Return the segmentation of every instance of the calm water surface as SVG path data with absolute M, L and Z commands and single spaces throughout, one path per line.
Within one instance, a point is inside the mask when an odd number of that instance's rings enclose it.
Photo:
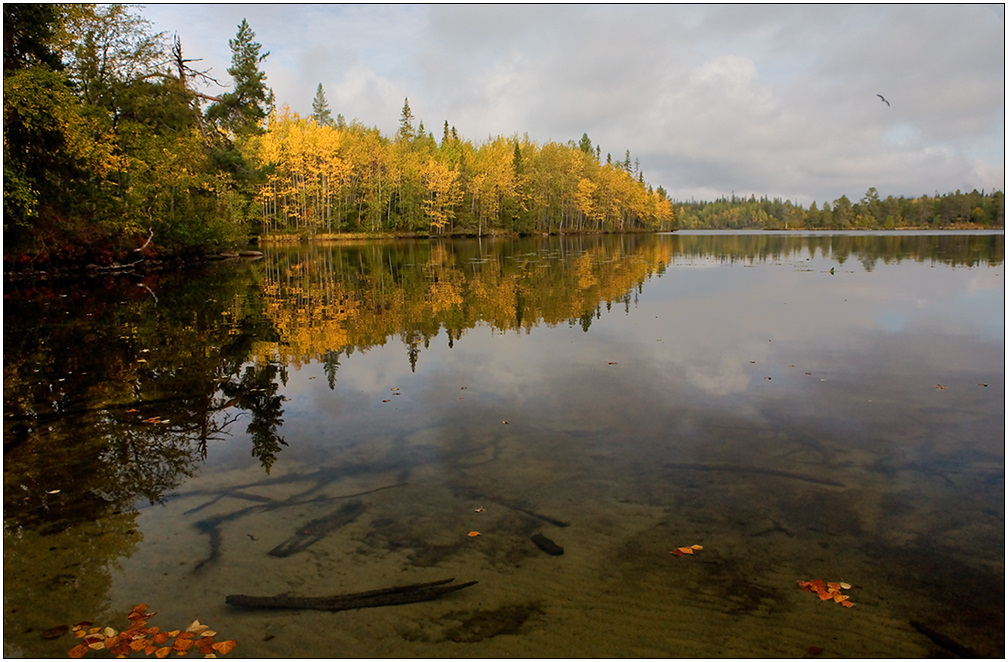
M 163 630 L 183 628 L 195 618 L 239 643 L 231 657 L 454 657 L 661 656 L 838 657 L 1004 656 L 1005 295 L 1003 234 L 697 234 L 356 244 L 269 248 L 261 261 L 216 263 L 196 273 L 7 285 L 4 307 L 4 653 L 8 656 L 61 656 L 77 642 L 69 635 L 46 639 L 47 629 L 84 620 L 123 629 L 131 606 L 147 602 Z M 448 578 L 479 583 L 431 602 L 341 612 L 240 610 L 224 603 L 228 594 L 323 596 Z M 849 582 L 850 609 L 799 589 L 798 580 Z M 530 540 L 538 533 L 564 548 L 563 556 L 547 555 Z M 690 544 L 703 547 L 688 557 L 669 553 Z

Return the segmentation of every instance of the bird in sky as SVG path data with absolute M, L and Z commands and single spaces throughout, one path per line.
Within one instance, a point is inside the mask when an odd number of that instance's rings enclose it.
M 878 97 L 889 106 L 891 107 L 891 105 L 881 94 L 877 94 Z

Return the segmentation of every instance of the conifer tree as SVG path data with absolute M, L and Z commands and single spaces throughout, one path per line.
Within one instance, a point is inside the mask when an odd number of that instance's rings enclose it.
M 244 18 L 239 26 L 235 39 L 228 41 L 232 51 L 232 66 L 227 70 L 234 80 L 234 91 L 221 95 L 221 101 L 213 104 L 207 110 L 206 117 L 216 121 L 222 129 L 230 130 L 237 134 L 261 133 L 263 120 L 267 117 L 268 109 L 273 103 L 273 93 L 265 84 L 267 74 L 258 68 L 268 56 L 269 52 L 260 54 L 261 44 L 254 41 L 255 33 Z
M 319 83 L 312 105 L 312 117 L 318 126 L 332 126 L 333 122 L 330 109 L 326 99 L 322 84 Z
M 396 138 L 401 141 L 410 141 L 415 135 L 413 125 L 414 116 L 412 113 L 408 103 L 408 98 L 405 98 L 400 121 L 400 127 Z

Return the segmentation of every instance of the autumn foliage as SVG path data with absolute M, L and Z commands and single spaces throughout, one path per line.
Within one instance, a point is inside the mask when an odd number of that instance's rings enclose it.
M 310 118 L 303 118 L 286 107 L 270 116 L 267 133 L 250 138 L 242 148 L 269 174 L 258 195 L 263 232 L 316 236 L 342 232 L 373 232 L 390 231 L 438 234 L 452 231 L 467 234 L 649 230 L 672 229 L 672 206 L 660 188 L 656 193 L 630 163 L 602 163 L 596 151 L 580 148 L 572 142 L 538 144 L 527 137 L 497 137 L 477 146 L 446 130 L 439 145 L 432 135 L 409 129 L 392 140 L 356 122 L 346 126 L 323 125 Z
M 805 591 L 817 594 L 821 600 L 832 600 L 836 603 L 842 604 L 845 607 L 853 607 L 854 603 L 849 601 L 849 596 L 842 594 L 842 591 L 849 590 L 852 586 L 844 582 L 827 582 L 817 579 L 806 581 L 798 581 L 798 585 Z
M 82 642 L 67 651 L 70 658 L 80 658 L 90 652 L 107 651 L 118 658 L 138 653 L 163 658 L 173 654 L 177 657 L 184 656 L 194 651 L 205 657 L 213 657 L 230 653 L 238 643 L 234 640 L 217 641 L 215 631 L 195 620 L 183 631 L 178 630 L 162 631 L 158 626 L 148 626 L 148 620 L 157 612 L 147 612 L 147 605 L 141 603 L 133 608 L 128 616 L 130 626 L 121 633 L 110 627 L 93 626 L 91 622 L 81 622 L 72 627 L 72 632 Z

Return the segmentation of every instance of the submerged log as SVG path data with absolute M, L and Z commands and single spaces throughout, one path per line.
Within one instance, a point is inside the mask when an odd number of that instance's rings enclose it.
M 844 488 L 844 484 L 831 479 L 805 474 L 758 467 L 721 464 L 716 465 L 696 464 L 685 464 L 665 463 L 665 467 L 673 470 L 702 471 L 748 474 L 757 474 L 790 479 L 821 485 Z
M 350 523 L 363 513 L 365 508 L 361 501 L 354 501 L 346 504 L 332 513 L 304 524 L 291 536 L 285 541 L 268 552 L 269 556 L 286 557 L 298 552 L 302 551 L 336 529 Z
M 274 609 L 308 609 L 334 611 L 403 604 L 433 600 L 443 595 L 469 587 L 478 582 L 472 581 L 456 585 L 449 585 L 455 578 L 451 578 L 432 582 L 392 587 L 363 592 L 319 597 L 294 596 L 286 594 L 270 596 L 228 595 L 225 599 L 226 603 L 233 606 L 243 608 Z
M 982 657 L 978 653 L 943 634 L 936 631 L 917 621 L 911 620 L 908 622 L 913 628 L 939 646 L 953 653 L 957 656 L 963 658 L 975 658 Z
M 558 545 L 553 541 L 540 533 L 537 533 L 530 538 L 538 548 L 548 554 L 556 556 L 561 555 L 564 553 L 563 547 Z

